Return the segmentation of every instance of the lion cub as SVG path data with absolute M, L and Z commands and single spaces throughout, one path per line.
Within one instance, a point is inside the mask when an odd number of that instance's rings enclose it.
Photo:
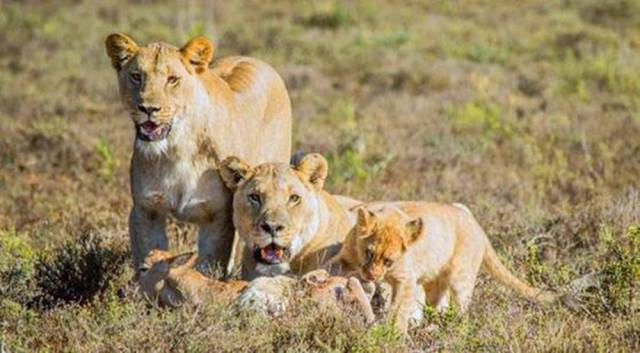
M 226 282 L 214 280 L 208 278 L 193 268 L 198 256 L 191 252 L 178 255 L 173 255 L 166 251 L 156 249 L 151 251 L 139 267 L 136 274 L 136 278 L 147 297 L 157 302 L 161 306 L 177 307 L 186 302 L 201 304 L 207 296 L 222 298 L 229 300 L 234 300 L 247 285 L 246 281 L 232 281 Z
M 209 279 L 193 268 L 198 257 L 191 252 L 175 256 L 164 250 L 152 250 L 137 270 L 136 277 L 147 297 L 158 302 L 159 306 L 178 307 L 184 303 L 202 304 L 206 300 L 214 298 L 225 300 L 241 308 L 258 311 L 264 314 L 275 316 L 282 315 L 288 306 L 293 295 L 309 298 L 321 307 L 335 307 L 345 310 L 353 309 L 364 317 L 366 323 L 372 323 L 375 318 L 370 304 L 370 300 L 358 279 L 333 276 L 322 270 L 313 271 L 299 280 L 284 276 L 260 277 L 250 282 L 242 281 L 232 281 L 226 282 Z
M 332 261 L 333 266 L 337 266 L 342 273 L 357 272 L 363 280 L 379 282 L 383 279 L 391 284 L 393 290 L 390 319 L 395 320 L 396 327 L 405 334 L 414 298 L 414 291 L 419 284 L 424 288 L 427 302 L 441 310 L 447 306 L 449 289 L 462 312 L 468 308 L 478 271 L 481 265 L 496 279 L 529 299 L 544 302 L 554 301 L 558 296 L 554 293 L 531 287 L 517 278 L 501 263 L 483 230 L 466 207 L 459 204 L 450 205 L 424 202 L 367 203 L 357 211 L 357 223 L 349 234 L 341 251 Z

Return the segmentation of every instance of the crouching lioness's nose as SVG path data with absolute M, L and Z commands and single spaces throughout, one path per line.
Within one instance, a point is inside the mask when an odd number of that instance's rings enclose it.
M 283 224 L 275 222 L 263 221 L 260 226 L 261 229 L 268 234 L 269 234 L 274 237 L 276 237 L 281 234 L 282 234 L 285 229 L 285 227 Z

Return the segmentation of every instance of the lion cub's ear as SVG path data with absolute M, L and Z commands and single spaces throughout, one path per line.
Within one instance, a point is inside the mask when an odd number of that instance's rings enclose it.
M 376 221 L 376 217 L 374 213 L 367 209 L 363 207 L 357 209 L 357 217 L 356 224 L 361 234 L 364 238 L 368 237 L 372 234 L 371 231 Z
M 188 271 L 194 267 L 198 258 L 197 254 L 192 251 L 174 256 L 166 260 L 168 264 L 169 268 L 169 279 L 176 279 L 176 278 L 184 275 Z
M 180 52 L 186 61 L 188 63 L 194 67 L 196 73 L 201 73 L 206 70 L 213 58 L 214 53 L 214 49 L 213 45 L 209 39 L 203 36 L 199 36 L 192 39 L 181 48 Z
M 113 33 L 106 38 L 105 43 L 106 51 L 111 60 L 112 66 L 117 70 L 121 70 L 125 63 L 133 57 L 138 52 L 139 48 L 132 38 L 122 33 Z
M 219 171 L 222 179 L 225 184 L 230 190 L 234 191 L 237 189 L 238 185 L 247 180 L 254 174 L 254 169 L 249 165 L 237 157 L 231 156 L 222 161 Z
M 424 228 L 424 224 L 422 218 L 417 218 L 410 221 L 405 224 L 405 228 L 407 236 L 406 241 L 407 245 L 410 245 L 418 239 L 422 235 Z
M 322 189 L 328 173 L 328 162 L 323 156 L 317 153 L 311 153 L 302 158 L 294 168 L 302 174 L 318 191 Z
M 188 267 L 192 267 L 195 263 L 197 259 L 197 255 L 192 251 L 184 253 L 172 257 L 166 260 L 170 267 L 173 268 L 184 266 Z

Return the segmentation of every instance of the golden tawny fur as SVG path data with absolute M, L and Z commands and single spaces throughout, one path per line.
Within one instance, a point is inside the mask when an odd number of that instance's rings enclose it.
M 464 312 L 468 307 L 476 281 L 477 274 L 481 265 L 496 279 L 529 299 L 542 302 L 554 301 L 558 294 L 531 287 L 514 276 L 500 261 L 484 232 L 471 213 L 465 206 L 458 204 L 451 205 L 425 202 L 380 202 L 366 204 L 357 210 L 357 223 L 350 232 L 340 253 L 332 262 L 343 273 L 356 272 L 365 281 L 387 281 L 392 285 L 393 291 L 390 319 L 395 320 L 398 329 L 405 333 L 417 286 L 423 286 L 428 304 L 442 309 L 448 305 L 448 295 L 450 290 L 460 310 Z
M 375 319 L 370 301 L 358 279 L 332 276 L 325 271 L 313 271 L 301 279 L 302 287 L 296 288 L 298 281 L 284 276 L 262 277 L 251 282 L 241 281 L 220 281 L 207 278 L 193 268 L 197 257 L 191 252 L 179 255 L 173 255 L 166 251 L 152 250 L 137 270 L 136 279 L 147 297 L 162 306 L 177 307 L 185 303 L 198 304 L 209 302 L 215 298 L 217 302 L 233 303 L 247 309 L 256 309 L 269 315 L 280 315 L 287 307 L 295 292 L 310 299 L 322 307 L 334 307 L 347 311 L 352 310 L 363 315 L 366 322 L 371 323 Z
M 199 272 L 193 269 L 197 256 L 190 252 L 175 256 L 166 251 L 154 249 L 147 256 L 137 270 L 136 277 L 147 297 L 162 306 L 177 307 L 184 303 L 202 304 L 207 298 L 212 297 L 229 301 L 235 299 L 248 283 L 244 281 L 230 281 L 226 282 L 209 279 Z
M 320 306 L 326 308 L 335 308 L 353 310 L 362 315 L 366 323 L 373 323 L 375 319 L 371 301 L 374 294 L 371 290 L 368 294 L 361 283 L 357 278 L 353 277 L 331 276 L 326 270 L 315 270 L 304 275 L 301 279 L 306 295 Z
M 234 232 L 231 213 L 231 194 L 225 187 L 218 174 L 218 163 L 227 156 L 236 155 L 253 164 L 269 161 L 288 162 L 291 151 L 291 111 L 289 98 L 283 82 L 273 68 L 257 59 L 246 57 L 230 57 L 219 60 L 213 68 L 209 68 L 214 52 L 213 44 L 205 37 L 196 37 L 180 48 L 161 42 L 140 46 L 126 34 L 116 33 L 108 36 L 105 43 L 107 53 L 117 73 L 121 101 L 131 117 L 135 130 L 134 148 L 131 161 L 130 176 L 133 205 L 129 222 L 132 253 L 135 267 L 139 265 L 151 249 L 168 249 L 165 227 L 166 218 L 171 215 L 182 221 L 195 223 L 199 226 L 198 245 L 199 262 L 205 261 L 225 267 L 231 254 Z
M 289 272 L 300 275 L 318 268 L 338 253 L 339 247 L 354 221 L 333 197 L 322 189 L 328 170 L 327 161 L 320 154 L 308 154 L 293 166 L 283 163 L 268 163 L 252 166 L 238 158 L 231 157 L 222 162 L 221 174 L 228 187 L 234 191 L 233 208 L 233 218 L 235 227 L 244 243 L 242 260 L 243 264 L 243 279 L 252 279 L 260 275 L 276 275 Z

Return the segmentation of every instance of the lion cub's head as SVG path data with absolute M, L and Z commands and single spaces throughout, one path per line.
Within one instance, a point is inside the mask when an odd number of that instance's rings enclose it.
M 236 157 L 230 157 L 224 160 L 220 168 L 220 173 L 226 185 L 234 192 L 233 209 L 234 225 L 243 238 L 257 263 L 264 266 L 273 266 L 272 269 L 288 266 L 289 261 L 297 255 L 318 230 L 319 224 L 318 193 L 323 187 L 328 168 L 326 159 L 318 154 L 308 154 L 295 166 L 278 163 L 267 163 L 256 166 L 251 166 Z
M 189 115 L 190 109 L 194 109 L 208 97 L 198 77 L 199 74 L 205 71 L 213 56 L 213 46 L 207 38 L 201 37 L 194 38 L 180 49 L 165 43 L 154 43 L 140 47 L 127 35 L 120 33 L 108 35 L 105 43 L 107 53 L 118 75 L 119 87 L 121 98 L 134 123 L 136 131 L 136 146 L 146 152 L 161 152 L 167 145 L 166 140 L 173 129 L 178 129 L 182 119 Z
M 178 290 L 169 287 L 167 283 L 172 276 L 180 276 L 193 267 L 197 256 L 192 252 L 177 255 L 173 255 L 165 250 L 153 249 L 136 270 L 135 278 L 139 283 L 147 297 L 153 300 L 157 299 L 164 305 L 176 306 L 185 299 Z
M 422 233 L 423 227 L 423 221 L 419 218 L 407 222 L 407 221 L 396 215 L 391 215 L 380 217 L 365 208 L 360 208 L 357 212 L 357 222 L 351 231 L 349 237 L 356 237 L 356 253 L 358 269 L 363 280 L 380 282 L 387 272 L 394 267 L 410 245 L 418 239 Z

